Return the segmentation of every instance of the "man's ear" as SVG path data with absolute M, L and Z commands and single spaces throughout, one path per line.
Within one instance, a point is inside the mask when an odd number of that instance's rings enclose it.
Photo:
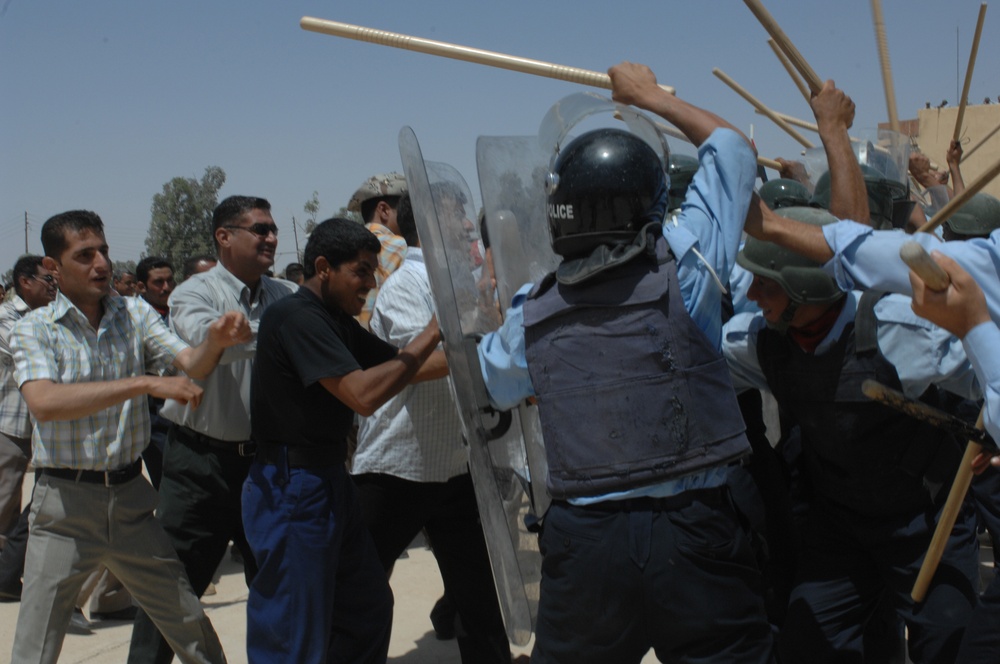
M 228 240 L 231 234 L 230 230 L 222 227 L 219 227 L 214 232 L 214 236 L 216 243 L 218 247 L 228 246 Z
M 147 289 L 145 283 L 140 281 L 136 281 L 136 287 L 135 285 L 137 294 L 145 294 Z
M 326 257 L 320 255 L 316 258 L 314 262 L 315 274 L 319 275 L 332 269 Z
M 59 272 L 59 263 L 54 259 L 50 257 L 46 256 L 42 258 L 42 266 L 54 276 L 58 278 Z

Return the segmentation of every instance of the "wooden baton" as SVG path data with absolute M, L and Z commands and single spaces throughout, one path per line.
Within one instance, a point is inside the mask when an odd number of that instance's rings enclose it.
M 934 291 L 943 291 L 950 285 L 950 277 L 930 256 L 920 244 L 914 241 L 908 241 L 900 249 L 899 254 L 904 263 L 912 270 Z
M 811 99 L 810 90 L 802 80 L 794 68 L 791 62 L 772 37 L 768 43 L 774 53 L 791 78 L 793 82 L 803 96 L 808 104 Z
M 891 130 L 898 133 L 900 128 L 897 110 L 886 36 L 880 0 L 871 0 L 872 11 L 881 68 L 890 126 Z
M 690 144 L 691 140 L 679 130 L 672 126 L 658 121 L 654 121 L 655 126 L 666 135 L 676 139 L 681 140 Z M 781 171 L 781 164 L 775 160 L 757 156 L 757 164 L 777 171 Z M 615 117 L 620 120 L 619 114 L 616 111 Z
M 970 88 L 982 31 L 986 13 L 987 5 L 984 1 L 980 6 L 975 33 L 972 45 L 961 98 L 953 136 L 954 142 L 959 140 Z
M 755 97 L 718 68 L 713 68 L 713 74 L 752 105 L 756 109 L 773 121 L 777 126 L 783 130 L 790 136 L 808 149 L 815 145 L 806 139 L 773 111 L 767 107 Z
M 941 559 L 948 540 L 973 478 L 972 462 L 982 449 L 980 443 L 970 440 L 967 445 L 947 499 L 941 513 L 933 536 L 911 592 L 911 598 L 916 602 L 923 601 Z M 981 409 L 975 428 L 980 429 L 984 428 L 984 415 Z
M 454 44 L 339 22 L 304 16 L 300 21 L 301 28 L 305 30 L 372 43 L 514 71 L 606 89 L 612 89 L 611 78 L 605 73 L 571 67 Z M 675 87 L 660 85 L 665 91 L 675 94 Z
M 744 0 L 744 2 L 778 46 L 782 50 L 805 81 L 813 94 L 818 93 L 823 88 L 823 82 L 780 27 L 777 22 L 759 0 Z

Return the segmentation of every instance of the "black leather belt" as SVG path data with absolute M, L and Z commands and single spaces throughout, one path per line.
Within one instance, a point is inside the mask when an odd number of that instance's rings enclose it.
M 40 468 L 39 472 L 45 476 L 61 479 L 92 484 L 102 484 L 107 487 L 123 484 L 139 476 L 142 468 L 140 459 L 126 467 L 109 471 L 80 470 L 67 468 Z
M 257 447 L 256 460 L 261 463 L 273 465 L 281 465 L 286 457 L 289 468 L 328 468 L 344 463 L 341 449 L 337 446 L 308 447 L 261 443 Z
M 254 456 L 257 450 L 256 444 L 252 441 L 225 441 L 208 436 L 183 425 L 177 425 L 177 429 L 182 433 L 184 437 L 194 442 L 199 443 L 212 449 L 238 455 L 241 457 L 250 457 Z

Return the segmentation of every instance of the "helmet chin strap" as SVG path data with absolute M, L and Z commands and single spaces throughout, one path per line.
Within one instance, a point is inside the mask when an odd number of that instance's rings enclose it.
M 778 321 L 774 322 L 766 321 L 767 327 L 781 334 L 786 334 L 794 316 L 799 307 L 798 303 L 789 300 L 789 302 Z
M 645 225 L 631 242 L 614 245 L 600 245 L 588 255 L 580 258 L 564 260 L 556 269 L 556 278 L 561 284 L 570 286 L 577 285 L 595 277 L 608 270 L 625 264 L 643 255 L 655 259 L 656 255 L 656 241 L 662 234 L 662 227 L 659 222 L 654 221 Z

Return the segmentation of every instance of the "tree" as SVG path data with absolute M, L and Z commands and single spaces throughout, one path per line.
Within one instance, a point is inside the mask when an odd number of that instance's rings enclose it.
M 115 275 L 127 272 L 135 274 L 137 263 L 135 260 L 112 260 L 112 270 Z
M 164 184 L 162 193 L 154 194 L 151 209 L 151 221 L 145 244 L 148 256 L 163 256 L 179 269 L 187 258 L 199 254 L 214 254 L 215 250 L 212 230 L 212 213 L 218 202 L 218 192 L 226 181 L 225 170 L 216 166 L 208 166 L 200 181 L 193 178 L 176 177 Z
M 310 200 L 305 204 L 303 208 L 307 216 L 304 227 L 306 234 L 311 233 L 315 228 L 317 224 L 316 219 L 320 206 L 318 196 L 318 192 L 314 191 Z

